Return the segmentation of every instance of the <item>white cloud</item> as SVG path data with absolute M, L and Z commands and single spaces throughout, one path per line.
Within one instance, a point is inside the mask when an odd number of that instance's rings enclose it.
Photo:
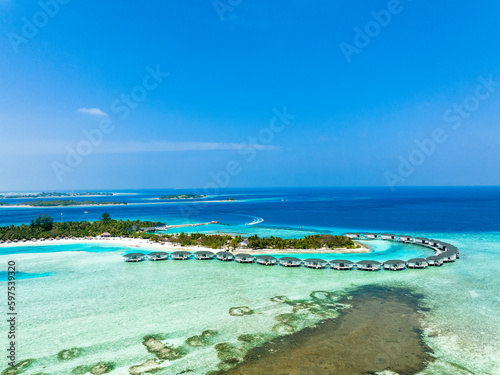
M 79 107 L 78 112 L 85 113 L 90 115 L 99 116 L 103 116 L 108 117 L 108 114 L 98 108 L 80 108 Z
M 209 142 L 179 142 L 157 141 L 158 142 L 124 141 L 120 142 L 104 140 L 101 145 L 94 147 L 92 153 L 99 154 L 142 153 L 180 152 L 197 151 L 226 151 L 246 149 L 265 150 L 269 151 L 282 149 L 280 147 L 272 145 L 268 145 L 241 143 Z M 30 140 L 14 142 L 0 142 L 0 156 L 31 156 L 62 155 L 68 153 L 67 148 L 76 149 L 80 142 L 89 142 L 83 137 L 78 141 L 51 140 L 35 141 Z

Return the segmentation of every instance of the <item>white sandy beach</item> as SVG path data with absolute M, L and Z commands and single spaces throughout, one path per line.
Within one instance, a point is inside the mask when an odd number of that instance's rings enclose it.
M 133 238 L 121 238 L 117 237 L 105 238 L 97 238 L 91 239 L 70 239 L 48 240 L 42 241 L 38 240 L 34 241 L 28 240 L 24 242 L 13 242 L 0 244 L 0 247 L 13 247 L 63 245 L 75 245 L 85 243 L 105 244 L 109 245 L 122 246 L 125 248 L 135 248 L 143 250 L 160 250 L 167 251 L 171 250 L 200 251 L 209 251 L 214 252 L 223 251 L 229 249 L 216 249 L 200 246 L 182 246 L 167 242 L 163 244 L 143 239 Z M 283 254 L 304 253 L 334 253 L 339 254 L 344 253 L 348 254 L 355 253 L 369 253 L 371 250 L 363 244 L 355 242 L 361 247 L 354 249 L 339 248 L 333 249 L 328 249 L 324 248 L 320 249 L 258 249 L 254 250 L 245 248 L 239 248 L 232 251 L 234 254 L 241 253 L 263 254 L 268 253 Z

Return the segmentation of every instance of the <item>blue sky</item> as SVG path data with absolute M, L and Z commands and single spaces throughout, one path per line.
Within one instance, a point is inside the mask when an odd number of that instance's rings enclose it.
M 277 2 L 243 0 L 123 2 L 112 4 L 95 1 L 58 0 L 26 1 L 0 0 L 0 191 L 35 190 L 204 187 L 213 182 L 220 187 L 271 186 L 386 186 L 394 188 L 405 185 L 500 185 L 500 143 L 500 52 L 499 1 L 433 2 L 429 0 L 354 1 L 309 1 L 293 0 Z M 92 144 L 84 134 L 94 134 Z M 343 50 L 357 51 L 346 55 Z

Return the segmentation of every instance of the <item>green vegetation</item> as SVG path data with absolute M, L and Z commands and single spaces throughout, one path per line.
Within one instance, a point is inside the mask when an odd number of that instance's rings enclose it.
M 40 193 L 36 193 L 16 194 L 8 194 L 4 193 L 0 194 L 0 198 L 5 199 L 33 198 L 45 198 L 66 197 L 70 197 L 93 196 L 111 196 L 115 194 L 107 192 L 81 192 L 73 193 L 51 192 L 52 193 L 45 192 Z
M 39 239 L 73 237 L 94 237 L 108 231 L 112 237 L 129 237 L 147 239 L 153 242 L 170 242 L 186 246 L 202 246 L 214 249 L 234 249 L 242 247 L 241 243 L 245 240 L 241 235 L 192 233 L 163 234 L 147 233 L 142 231 L 141 228 L 150 228 L 161 223 L 147 221 L 113 220 L 108 213 L 103 213 L 100 221 L 92 222 L 85 221 L 77 222 L 68 222 L 56 223 L 49 215 L 39 215 L 36 219 L 32 220 L 30 225 L 10 226 L 0 227 L 0 240 L 4 241 L 8 240 Z M 312 235 L 296 239 L 285 239 L 278 237 L 260 237 L 255 235 L 248 238 L 244 243 L 248 242 L 247 247 L 253 249 L 289 249 L 354 248 L 359 247 L 351 239 L 344 236 L 322 235 Z
M 108 223 L 112 220 L 110 214 L 108 212 L 104 212 L 100 217 L 100 220 L 104 223 Z
M 0 202 L 0 205 L 5 206 L 19 206 L 42 207 L 58 207 L 63 206 L 61 207 L 72 206 L 83 206 L 106 205 L 126 205 L 126 202 L 118 202 L 98 201 L 84 200 L 86 201 L 64 200 L 53 200 L 51 201 L 33 201 L 18 203 L 11 204 L 3 202 Z
M 188 194 L 177 194 L 175 195 L 167 195 L 159 197 L 160 200 L 181 199 L 195 199 L 206 198 L 206 195 Z

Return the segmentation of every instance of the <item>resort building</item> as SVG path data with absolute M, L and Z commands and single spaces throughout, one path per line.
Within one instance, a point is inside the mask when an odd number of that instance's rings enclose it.
M 426 260 L 429 266 L 440 266 L 443 264 L 443 260 L 441 256 L 439 255 L 434 255 L 436 256 L 431 256 L 426 258 Z
M 235 256 L 235 261 L 239 263 L 254 263 L 255 259 L 255 257 L 251 255 L 247 254 L 238 254 L 236 255 Z
M 387 270 L 396 271 L 403 270 L 406 268 L 406 264 L 405 261 L 399 260 L 389 260 L 383 263 L 383 265 L 384 269 Z
M 415 239 L 412 236 L 402 235 L 399 236 L 400 241 L 409 242 L 411 242 Z
M 302 263 L 302 260 L 298 258 L 294 257 L 283 257 L 279 259 L 279 261 L 280 265 L 286 267 L 300 267 Z
M 235 257 L 232 253 L 225 251 L 220 251 L 222 252 L 218 252 L 216 255 L 217 260 L 224 261 L 233 261 Z
M 195 252 L 194 255 L 197 260 L 208 260 L 213 259 L 215 254 L 213 252 L 207 251 L 197 251 L 199 252 Z
M 149 253 L 148 256 L 149 260 L 154 261 L 158 261 L 167 260 L 168 258 L 168 253 L 164 252 L 151 252 L 153 253 Z
M 316 258 L 308 258 L 310 259 L 305 259 L 303 262 L 305 266 L 305 267 L 309 268 L 318 269 L 324 269 L 328 264 L 329 263 L 325 260 Z
M 422 244 L 429 244 L 429 239 L 425 238 L 415 237 L 414 240 L 415 243 Z
M 339 270 L 352 270 L 354 267 L 354 262 L 347 260 L 332 260 L 330 262 L 332 269 Z
M 448 263 L 453 262 L 457 259 L 456 255 L 457 254 L 452 251 L 448 250 L 438 255 L 442 258 L 443 262 Z
M 427 260 L 423 258 L 412 258 L 407 261 L 407 267 L 413 269 L 420 269 L 427 268 L 428 264 Z
M 364 236 L 369 239 L 374 239 L 379 238 L 379 235 L 375 233 L 365 233 Z
M 352 239 L 353 238 L 361 238 L 361 234 L 359 233 L 346 233 L 345 236 Z
M 245 248 L 249 246 L 249 241 L 250 240 L 246 239 L 244 240 L 239 243 L 239 247 L 241 248 Z
M 381 263 L 377 261 L 369 260 L 365 260 L 357 263 L 356 264 L 356 265 L 359 270 L 370 271 L 377 271 L 380 269 L 381 265 Z
M 397 236 L 393 234 L 389 234 L 385 233 L 386 234 L 381 234 L 381 238 L 385 240 L 397 240 Z
M 277 259 L 271 256 L 262 255 L 256 257 L 256 262 L 261 265 L 269 266 L 273 266 L 277 264 Z
M 189 259 L 192 254 L 190 252 L 186 251 L 176 251 L 172 253 L 171 254 L 171 259 L 176 260 L 185 260 Z
M 145 254 L 141 253 L 132 253 L 124 255 L 125 261 L 126 262 L 140 262 L 144 260 Z
M 99 236 L 101 239 L 104 238 L 111 238 L 111 234 L 109 232 L 105 232 L 103 233 Z

